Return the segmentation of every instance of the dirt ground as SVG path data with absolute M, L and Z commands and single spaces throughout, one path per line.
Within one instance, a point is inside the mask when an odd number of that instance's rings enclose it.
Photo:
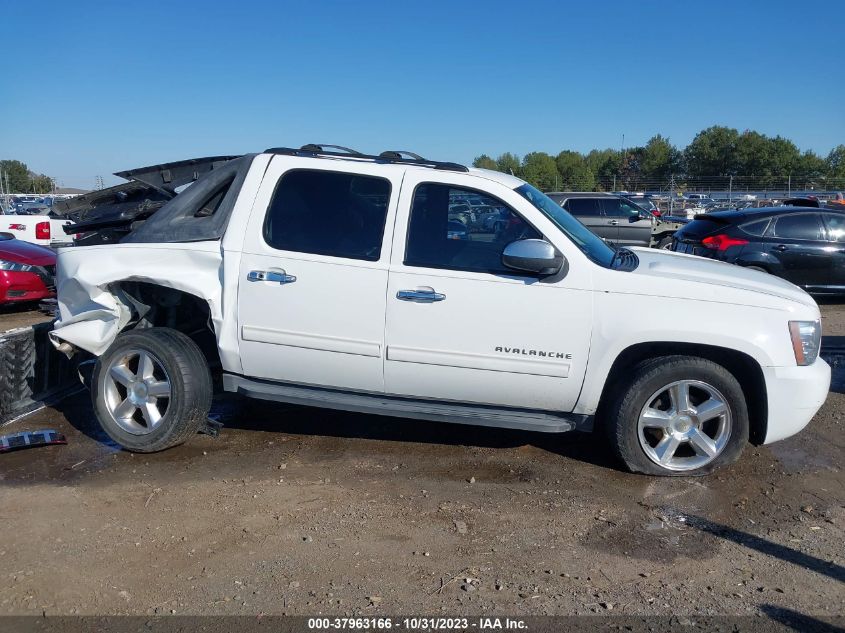
M 560 437 L 358 415 L 298 407 L 219 400 L 215 410 L 225 426 L 218 439 L 199 434 L 183 446 L 155 455 L 134 455 L 116 449 L 99 432 L 85 393 L 2 428 L 2 432 L 54 427 L 67 435 L 69 444 L 0 455 L 0 614 L 485 614 L 628 614 L 745 615 L 787 611 L 826 617 L 845 614 L 845 475 L 842 471 L 845 407 L 845 371 L 837 367 L 830 399 L 804 432 L 769 447 L 748 447 L 739 463 L 705 478 L 653 478 L 622 473 L 601 442 L 588 435 L 568 434 Z M 837 322 L 845 335 L 845 306 L 824 306 L 825 326 Z

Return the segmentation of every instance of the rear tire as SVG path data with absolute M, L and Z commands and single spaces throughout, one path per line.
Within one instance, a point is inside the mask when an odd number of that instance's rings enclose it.
M 92 398 L 95 411 L 102 428 L 111 439 L 129 451 L 146 453 L 160 451 L 183 443 L 196 432 L 207 419 L 213 391 L 211 377 L 206 359 L 195 343 L 183 333 L 167 328 L 152 328 L 127 332 L 119 335 L 109 349 L 97 360 L 92 377 Z
M 704 358 L 678 355 L 660 357 L 644 361 L 634 368 L 630 380 L 613 394 L 604 422 L 604 428 L 615 453 L 631 472 L 668 476 L 695 476 L 707 474 L 738 459 L 749 437 L 749 422 L 746 402 L 741 386 L 733 375 L 721 365 Z
M 656 248 L 660 250 L 670 250 L 673 240 L 672 236 L 668 236 L 663 238 L 657 243 Z

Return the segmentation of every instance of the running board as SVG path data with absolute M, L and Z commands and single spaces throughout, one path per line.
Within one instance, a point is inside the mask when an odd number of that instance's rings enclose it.
M 473 404 L 451 403 L 356 392 L 346 392 L 318 387 L 289 384 L 250 378 L 224 373 L 223 382 L 225 391 L 238 393 L 248 397 L 300 405 L 334 409 L 369 414 L 400 417 L 434 421 L 550 433 L 560 433 L 576 429 L 589 430 L 592 425 L 591 416 L 519 409 L 502 408 Z

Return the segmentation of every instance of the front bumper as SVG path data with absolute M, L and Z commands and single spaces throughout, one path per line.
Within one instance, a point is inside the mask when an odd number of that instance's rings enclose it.
M 805 427 L 824 403 L 829 391 L 831 376 L 831 369 L 825 361 L 820 358 L 811 366 L 777 367 L 762 367 L 768 396 L 768 418 L 766 435 L 763 443 L 768 444 L 796 434 Z
M 19 302 L 35 301 L 55 296 L 54 288 L 45 284 L 45 279 L 35 272 L 7 271 L 0 271 L 0 304 Z

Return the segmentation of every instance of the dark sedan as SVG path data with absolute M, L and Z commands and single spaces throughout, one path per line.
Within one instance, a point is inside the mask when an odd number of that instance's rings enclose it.
M 715 212 L 698 216 L 675 233 L 671 251 L 689 253 L 764 271 L 781 277 L 814 294 L 845 294 L 845 211 L 791 207 L 778 207 Z

